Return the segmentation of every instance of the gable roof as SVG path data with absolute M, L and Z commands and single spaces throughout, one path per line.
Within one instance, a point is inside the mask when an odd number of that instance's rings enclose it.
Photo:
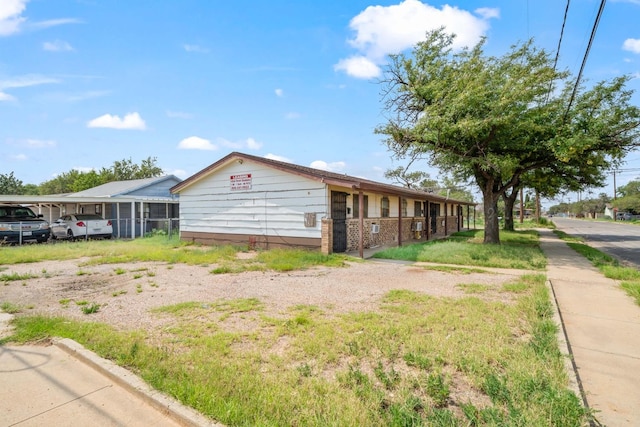
M 166 176 L 120 181 L 115 181 L 107 183 L 88 189 L 67 195 L 73 197 L 115 197 L 127 195 L 134 192 L 163 183 L 164 181 L 171 180 L 179 183 L 180 179 L 173 175 L 164 175 Z
M 461 201 L 452 199 L 419 190 L 382 183 L 361 178 L 298 165 L 237 152 L 233 152 L 174 186 L 170 190 L 172 194 L 177 193 L 212 174 L 219 169 L 228 164 L 235 161 L 252 161 L 282 171 L 325 183 L 357 190 L 375 192 L 388 195 L 443 202 L 450 201 L 465 205 L 477 205 L 473 202 Z

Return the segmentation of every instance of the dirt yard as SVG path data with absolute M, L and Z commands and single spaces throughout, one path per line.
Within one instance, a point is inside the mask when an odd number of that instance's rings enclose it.
M 212 267 L 157 263 L 110 264 L 83 267 L 81 260 L 43 262 L 7 266 L 0 274 L 9 275 L 13 273 L 34 276 L 27 279 L 0 282 L 0 302 L 8 302 L 21 307 L 24 314 L 61 315 L 78 319 L 103 322 L 121 329 L 153 329 L 161 325 L 162 317 L 150 312 L 154 308 L 189 301 L 210 302 L 243 298 L 256 298 L 264 304 L 266 313 L 277 315 L 296 305 L 314 305 L 328 312 L 342 312 L 376 310 L 383 295 L 394 289 L 405 289 L 437 296 L 458 297 L 465 296 L 465 284 L 483 285 L 482 298 L 507 301 L 511 294 L 500 292 L 502 284 L 512 281 L 525 272 L 513 270 L 494 270 L 483 273 L 442 272 L 427 270 L 418 264 L 377 261 L 351 263 L 345 268 L 331 268 L 321 267 L 285 273 L 269 272 L 247 272 L 236 274 L 211 274 Z M 85 315 L 79 303 L 100 304 L 99 312 Z

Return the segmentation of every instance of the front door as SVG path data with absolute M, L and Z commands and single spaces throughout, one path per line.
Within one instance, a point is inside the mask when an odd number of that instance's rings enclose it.
M 430 203 L 430 216 L 431 224 L 430 223 L 432 235 L 437 233 L 437 218 L 440 214 L 440 205 L 436 203 Z
M 331 194 L 331 215 L 333 223 L 333 252 L 338 253 L 345 252 L 347 247 L 347 230 L 346 226 L 347 210 L 347 193 L 332 191 Z

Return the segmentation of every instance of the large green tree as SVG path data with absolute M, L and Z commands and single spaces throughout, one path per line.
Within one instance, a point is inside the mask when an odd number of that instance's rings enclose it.
M 15 177 L 13 171 L 8 174 L 0 174 L 0 194 L 7 195 L 16 195 L 23 194 L 23 182 Z
M 432 164 L 455 175 L 473 179 L 484 196 L 485 243 L 499 243 L 498 201 L 506 192 L 520 185 L 525 174 L 545 167 L 582 161 L 591 153 L 599 153 L 610 162 L 620 158 L 638 143 L 639 110 L 629 104 L 631 93 L 625 90 L 626 77 L 599 84 L 587 91 L 582 88 L 577 93 L 573 93 L 574 82 L 567 72 L 557 72 L 550 54 L 535 47 L 531 41 L 514 47 L 502 57 L 491 57 L 484 54 L 484 41 L 472 48 L 457 52 L 451 50 L 453 37 L 438 30 L 428 33 L 425 41 L 417 44 L 410 55 L 393 55 L 382 82 L 388 122 L 375 129 L 379 134 L 386 135 L 386 143 L 393 152 L 402 155 L 416 151 L 428 156 Z

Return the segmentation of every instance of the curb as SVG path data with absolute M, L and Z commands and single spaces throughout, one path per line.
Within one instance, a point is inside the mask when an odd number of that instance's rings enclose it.
M 54 338 L 53 344 L 71 356 L 93 368 L 133 394 L 169 418 L 186 427 L 208 426 L 213 427 L 223 427 L 223 424 L 216 423 L 191 408 L 185 406 L 176 400 L 152 388 L 138 377 L 129 371 L 108 360 L 102 358 L 71 339 Z
M 559 325 L 559 329 L 557 333 L 557 340 L 560 348 L 560 352 L 564 355 L 564 359 L 565 369 L 569 377 L 569 389 L 581 398 L 584 407 L 588 410 L 590 410 L 586 394 L 581 382 L 571 347 L 561 314 L 553 285 L 551 281 L 547 278 L 546 285 L 550 292 L 553 299 L 553 319 L 555 323 Z M 600 425 L 592 421 L 588 422 L 590 426 L 595 426 Z

